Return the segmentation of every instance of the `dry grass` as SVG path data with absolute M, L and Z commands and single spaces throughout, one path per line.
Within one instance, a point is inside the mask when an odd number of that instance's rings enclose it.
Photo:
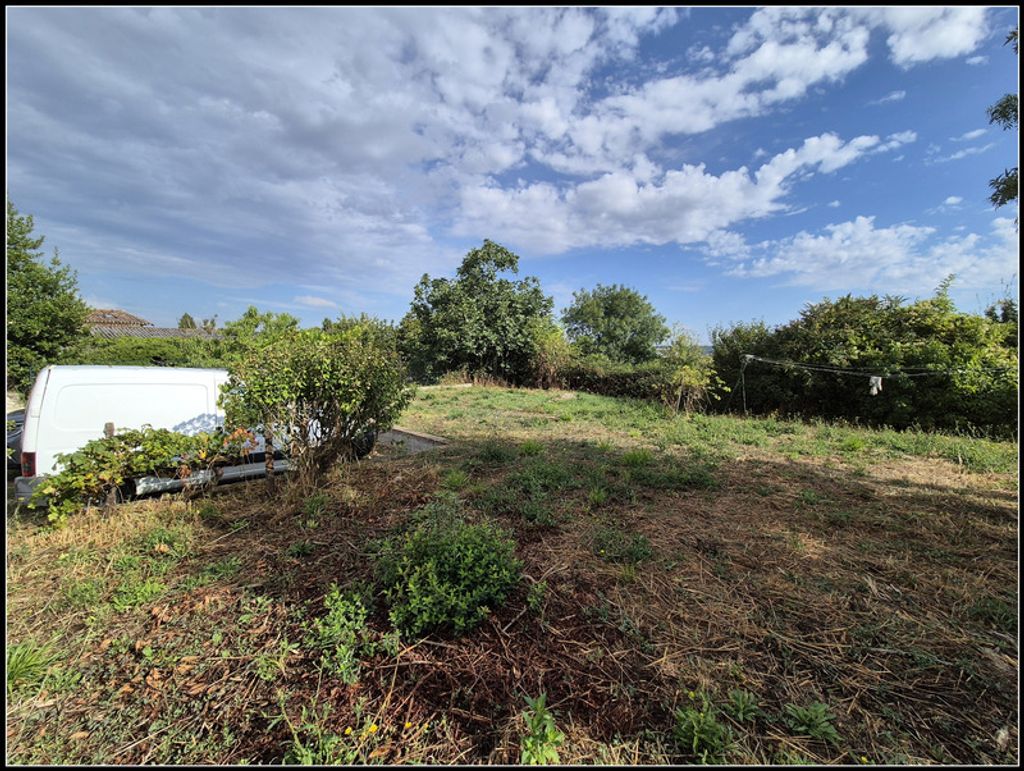
M 1011 763 L 1017 754 L 1017 484 L 1013 473 L 978 473 L 937 457 L 892 456 L 866 431 L 863 454 L 793 452 L 801 430 L 768 434 L 765 443 L 724 439 L 711 446 L 664 440 L 645 413 L 631 415 L 612 400 L 598 401 L 595 416 L 553 393 L 526 403 L 500 389 L 436 389 L 444 398 L 416 401 L 402 424 L 459 439 L 446 449 L 408 457 L 393 452 L 335 472 L 324 487 L 330 503 L 312 522 L 300 505 L 266 501 L 261 483 L 231 486 L 195 503 L 149 500 L 123 505 L 109 520 L 92 513 L 53 533 L 19 516 L 8 524 L 8 642 L 53 640 L 63 655 L 44 680 L 15 690 L 8 712 L 8 754 L 13 762 L 203 763 L 280 762 L 296 736 L 308 746 L 321 736 L 341 736 L 356 762 L 518 763 L 525 695 L 544 693 L 566 739 L 562 762 L 631 764 L 693 761 L 672 739 L 673 712 L 701 689 L 720 706 L 735 687 L 756 694 L 763 716 L 742 724 L 720 714 L 733 732 L 732 761 L 767 764 L 800 758 L 826 763 Z M 453 469 L 467 476 L 458 493 L 475 518 L 495 517 L 515 535 L 527 580 L 475 631 L 456 639 L 442 634 L 405 642 L 396 656 L 378 653 L 364 661 L 359 683 L 348 687 L 320 670 L 302 631 L 332 582 L 351 587 L 373 581 L 366 544 L 406 521 L 409 512 L 429 501 Z M 828 703 L 842 741 L 835 745 L 795 735 L 781 718 L 786 704 Z M 649 551 L 636 562 L 611 561 L 593 548 L 600 527 L 647 540 Z M 112 609 L 112 600 L 150 578 L 166 590 L 121 612 Z M 549 525 L 524 516 L 523 478 L 538 480 L 536 504 L 551 516 Z M 284 641 L 294 644 L 271 679 L 260 677 Z M 389 630 L 385 608 L 377 607 L 369 624 L 377 634 Z M 526 602 L 530 587 L 546 585 L 539 613 Z M 624 453 L 637 446 L 649 449 L 623 463 Z

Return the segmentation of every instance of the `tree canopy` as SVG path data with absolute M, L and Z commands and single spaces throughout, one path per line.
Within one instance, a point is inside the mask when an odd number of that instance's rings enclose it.
M 38 371 L 46 365 L 56 363 L 64 353 L 86 337 L 84 323 L 89 307 L 79 298 L 76 274 L 67 266 L 62 265 L 56 248 L 51 260 L 44 262 L 41 248 L 45 237 L 33 235 L 34 223 L 32 215 L 21 215 L 10 200 L 7 200 L 7 389 L 24 392 L 30 388 Z
M 639 363 L 653 359 L 657 354 L 655 346 L 666 338 L 670 331 L 665 322 L 665 318 L 658 313 L 645 297 L 635 290 L 621 285 L 604 286 L 600 284 L 591 291 L 583 290 L 574 293 L 574 301 L 561 315 L 570 341 L 585 355 L 603 355 L 616 362 Z
M 196 329 L 197 327 L 195 320 L 190 314 L 186 312 L 180 318 L 177 325 L 179 329 Z
M 415 288 L 413 303 L 399 329 L 403 351 L 416 375 L 428 380 L 461 368 L 484 373 L 518 383 L 530 375 L 534 346 L 534 322 L 550 317 L 553 301 L 542 292 L 539 282 L 535 277 L 513 280 L 498 276 L 502 271 L 518 272 L 518 256 L 499 244 L 486 239 L 482 246 L 467 253 L 454 278 L 432 278 L 425 274 Z

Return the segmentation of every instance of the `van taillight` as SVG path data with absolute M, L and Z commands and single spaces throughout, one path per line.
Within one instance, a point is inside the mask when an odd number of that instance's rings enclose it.
M 35 475 L 36 456 L 34 452 L 22 452 L 21 457 L 21 469 L 23 477 L 34 477 Z

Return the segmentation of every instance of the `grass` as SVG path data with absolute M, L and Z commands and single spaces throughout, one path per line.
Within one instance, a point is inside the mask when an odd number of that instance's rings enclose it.
M 75 519 L 58 532 L 17 512 L 8 517 L 8 758 L 16 764 L 212 764 L 307 762 L 472 764 L 554 760 L 566 764 L 1013 763 L 1017 752 L 1017 445 L 974 438 L 729 416 L 674 416 L 651 404 L 581 394 L 475 387 L 421 390 L 400 424 L 451 439 L 447 446 L 421 455 L 384 454 L 329 472 L 316 493 L 287 507 L 264 497 L 262 483 L 229 485 L 200 501 L 144 499 Z M 398 638 L 369 560 L 372 542 L 408 531 L 426 507 L 456 503 L 471 524 L 494 524 L 511 533 L 524 578 L 498 607 L 484 609 L 479 625 L 459 635 L 448 629 Z

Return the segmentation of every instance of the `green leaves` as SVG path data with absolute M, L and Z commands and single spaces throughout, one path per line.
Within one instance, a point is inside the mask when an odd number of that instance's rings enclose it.
M 500 271 L 518 272 L 518 257 L 500 245 L 485 240 L 483 247 L 470 251 L 459 268 L 455 279 L 432 279 L 425 274 L 415 289 L 411 309 L 400 326 L 400 346 L 415 375 L 422 379 L 432 379 L 461 368 L 483 372 L 516 383 L 529 379 L 535 345 L 531 324 L 550 317 L 553 301 L 544 295 L 536 278 L 530 277 L 517 281 L 497 277 Z
M 31 215 L 21 216 L 12 203 L 7 200 L 7 388 L 23 392 L 29 389 L 38 371 L 46 365 L 57 363 L 63 353 L 85 337 L 84 322 L 88 309 L 79 296 L 76 275 L 66 266 L 62 266 L 56 254 L 47 264 L 41 260 L 44 237 L 32 238 L 33 220 Z
M 574 293 L 574 302 L 563 312 L 562 320 L 566 327 L 569 338 L 582 354 L 607 356 L 612 362 L 636 364 L 651 360 L 657 355 L 655 346 L 667 337 L 669 333 L 664 317 L 658 314 L 645 296 L 630 288 L 618 285 L 604 286 L 599 284 L 591 291 L 584 290 Z

